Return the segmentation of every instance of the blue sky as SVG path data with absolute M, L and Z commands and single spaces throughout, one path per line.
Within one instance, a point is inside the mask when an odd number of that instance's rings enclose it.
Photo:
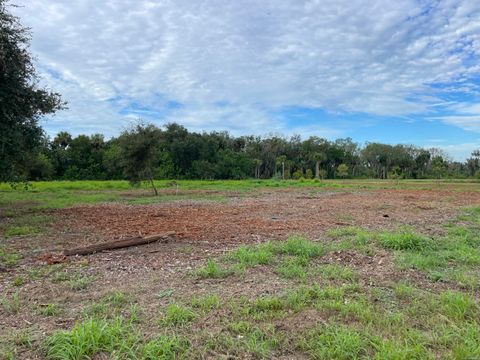
M 21 7 L 12 9 L 33 32 L 32 48 L 43 84 L 62 94 L 70 108 L 42 121 L 50 136 L 65 129 L 73 134 L 98 132 L 114 137 L 134 120 L 143 119 L 159 125 L 175 121 L 194 131 L 227 130 L 234 134 L 276 134 L 326 137 L 330 139 L 349 137 L 360 143 L 371 141 L 412 144 L 443 149 L 455 159 L 464 160 L 472 150 L 480 147 L 480 2 L 469 0 L 310 0 L 221 1 L 161 0 L 72 1 L 64 0 L 12 0 Z

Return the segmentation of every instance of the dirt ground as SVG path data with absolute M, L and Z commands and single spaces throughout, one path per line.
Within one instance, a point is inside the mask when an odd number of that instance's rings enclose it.
M 303 234 L 313 238 L 320 237 L 326 229 L 341 226 L 358 226 L 372 229 L 390 227 L 403 224 L 414 226 L 427 232 L 442 232 L 440 225 L 449 219 L 463 206 L 478 204 L 480 200 L 480 192 L 460 192 L 416 190 L 336 191 L 321 191 L 291 190 L 263 191 L 254 196 L 232 197 L 225 203 L 209 201 L 176 201 L 151 205 L 131 205 L 107 204 L 92 206 L 79 206 L 60 211 L 54 216 L 59 220 L 54 228 L 70 237 L 64 244 L 92 243 L 91 238 L 103 241 L 140 234 L 148 235 L 170 231 L 176 231 L 180 241 L 205 242 L 219 244 L 234 244 L 255 242 L 270 239 L 282 239 L 293 233 Z
M 71 257 L 65 262 L 63 271 L 80 271 L 94 280 L 86 291 L 73 291 L 47 277 L 32 279 L 18 289 L 23 311 L 14 315 L 0 312 L 0 328 L 7 333 L 30 327 L 40 337 L 54 330 L 71 327 L 80 316 L 85 303 L 92 302 L 112 290 L 125 291 L 133 294 L 146 313 L 156 313 L 160 304 L 169 300 L 158 299 L 157 294 L 168 289 L 174 289 L 174 297 L 180 299 L 208 292 L 214 292 L 236 296 L 240 295 L 255 296 L 280 292 L 288 286 L 288 282 L 270 274 L 271 270 L 260 267 L 254 269 L 248 278 L 235 277 L 229 280 L 215 279 L 199 281 L 188 275 L 190 271 L 204 264 L 207 258 L 219 256 L 238 245 L 286 238 L 292 234 L 302 234 L 313 240 L 326 241 L 325 234 L 329 229 L 347 226 L 357 226 L 370 229 L 390 229 L 409 224 L 426 235 L 444 234 L 444 223 L 456 216 L 462 208 L 480 204 L 480 192 L 464 192 L 429 190 L 360 190 L 318 191 L 306 188 L 295 190 L 290 189 L 266 190 L 250 194 L 229 196 L 226 202 L 202 200 L 180 200 L 147 205 L 130 205 L 111 203 L 75 207 L 48 212 L 56 219 L 48 234 L 30 238 L 12 238 L 7 241 L 24 255 L 17 267 L 0 273 L 0 292 L 12 293 L 12 280 L 19 276 L 27 277 L 32 268 L 46 266 L 42 253 L 55 253 L 63 249 L 137 235 L 149 235 L 171 231 L 177 232 L 176 239 L 167 243 L 157 243 L 80 257 Z M 422 275 L 413 271 L 395 272 L 391 254 L 383 252 L 370 256 L 344 251 L 323 256 L 319 262 L 346 264 L 358 270 L 365 285 L 379 286 L 407 278 L 427 287 L 444 286 L 428 283 Z M 64 305 L 65 311 L 61 317 L 41 317 L 37 309 L 53 300 Z M 23 358 L 38 358 L 38 353 L 26 351 Z

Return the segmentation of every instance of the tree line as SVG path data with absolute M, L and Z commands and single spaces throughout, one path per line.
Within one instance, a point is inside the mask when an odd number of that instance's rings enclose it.
M 233 136 L 227 132 L 192 133 L 178 123 L 171 123 L 162 128 L 149 124 L 139 124 L 108 140 L 102 134 L 72 136 L 67 132 L 60 132 L 52 139 L 44 137 L 37 149 L 37 153 L 24 166 L 23 178 L 30 180 L 96 180 L 127 179 L 135 183 L 143 180 L 164 179 L 221 179 L 270 178 L 289 179 L 312 178 L 377 178 L 381 179 L 396 178 L 467 178 L 480 176 L 480 152 L 476 151 L 464 162 L 451 161 L 440 149 L 426 149 L 410 145 L 393 145 L 378 143 L 368 143 L 362 146 L 348 138 L 332 141 L 314 136 L 304 139 L 297 135 L 288 138 L 274 135 L 265 137 L 255 136 Z

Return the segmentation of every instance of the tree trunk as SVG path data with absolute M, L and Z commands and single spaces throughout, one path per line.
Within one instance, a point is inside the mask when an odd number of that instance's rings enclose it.
M 149 179 L 155 196 L 158 196 L 158 192 L 155 186 L 153 178 L 150 172 L 149 177 Z
M 320 166 L 319 168 L 320 162 L 318 161 L 316 161 L 315 170 L 315 178 L 318 179 L 319 179 L 320 176 L 319 175 Z
M 137 237 L 126 239 L 109 242 L 98 244 L 91 245 L 84 247 L 71 249 L 62 251 L 65 256 L 79 255 L 86 255 L 98 252 L 105 250 L 110 250 L 134 246 L 142 245 L 162 240 L 165 242 L 169 240 L 171 237 L 175 236 L 175 232 L 168 232 L 163 234 L 155 235 L 144 237 Z
M 282 162 L 282 179 L 285 180 L 285 164 L 286 163 Z

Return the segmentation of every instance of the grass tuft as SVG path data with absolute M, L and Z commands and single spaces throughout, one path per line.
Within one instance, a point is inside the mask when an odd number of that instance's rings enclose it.
M 162 325 L 171 326 L 178 326 L 185 325 L 191 322 L 197 318 L 197 314 L 195 312 L 188 308 L 176 303 L 172 303 L 167 306 L 165 313 L 163 317 L 160 322 Z
M 220 278 L 224 278 L 229 276 L 234 272 L 230 270 L 222 268 L 218 263 L 211 259 L 207 261 L 207 265 L 206 266 L 196 270 L 194 273 L 197 278 L 200 279 L 206 279 L 213 278 L 211 279 Z

